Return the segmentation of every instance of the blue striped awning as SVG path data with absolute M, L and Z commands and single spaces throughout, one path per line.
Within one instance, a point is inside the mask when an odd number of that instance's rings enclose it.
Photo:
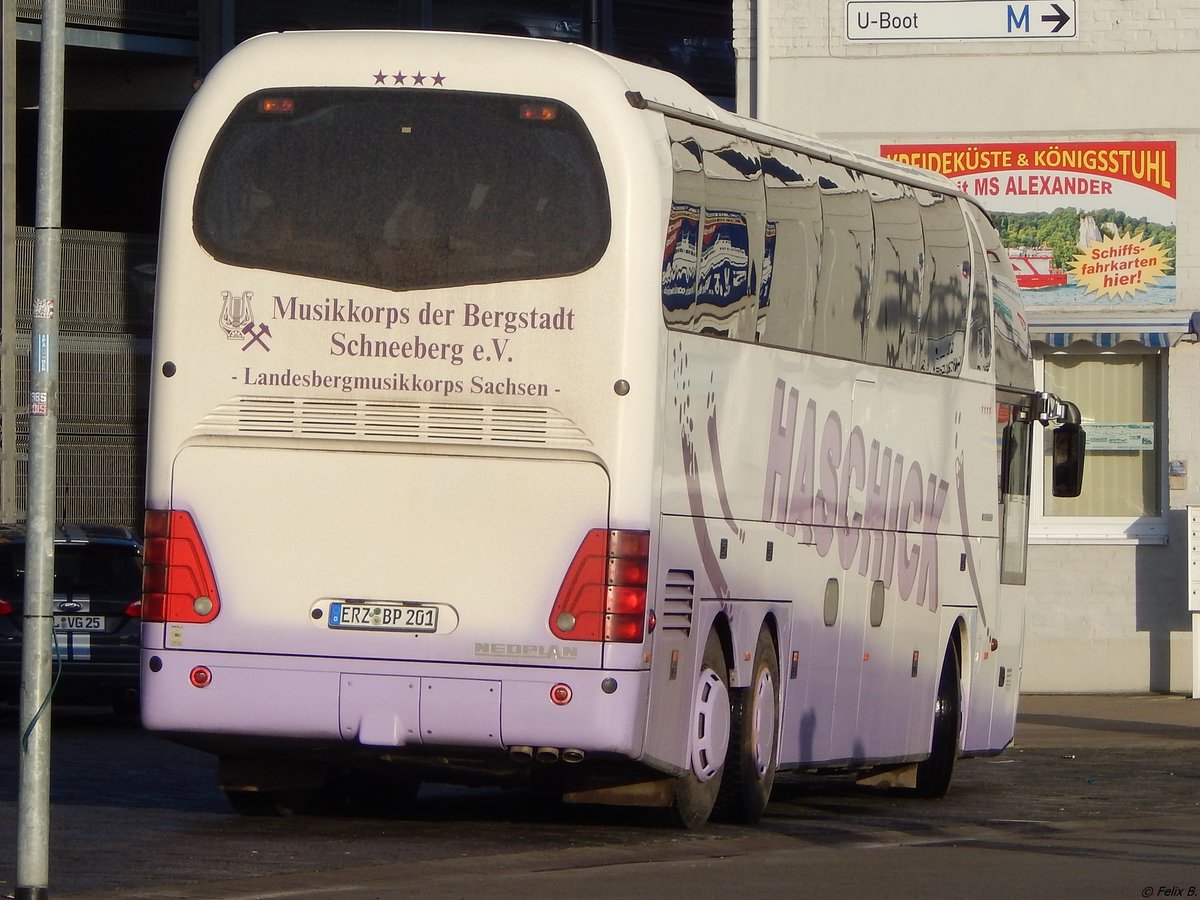
M 1065 349 L 1077 344 L 1088 344 L 1099 349 L 1112 349 L 1122 344 L 1136 344 L 1155 349 L 1168 349 L 1189 333 L 1195 334 L 1200 313 L 1173 309 L 1137 309 L 1133 310 L 1103 309 L 1041 309 L 1034 307 L 1026 310 L 1031 339 L 1051 349 Z

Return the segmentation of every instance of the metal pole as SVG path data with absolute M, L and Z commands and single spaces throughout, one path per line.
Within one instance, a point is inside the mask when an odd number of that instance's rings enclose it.
M 16 436 L 17 389 L 16 382 L 16 269 L 15 130 L 17 98 L 16 85 L 16 23 L 15 0 L 3 0 L 0 28 L 0 159 L 0 522 L 11 522 L 17 518 L 18 501 L 16 487 L 17 459 Z
M 585 0 L 583 12 L 583 43 L 587 46 L 597 50 L 602 49 L 601 22 L 601 5 L 600 0 Z
M 16 900 L 48 898 L 49 840 L 50 706 L 53 622 L 54 537 L 58 386 L 56 306 L 59 292 L 64 59 L 64 0 L 44 0 L 41 27 L 34 283 L 30 359 L 30 452 L 22 668 L 18 845 Z
M 1189 605 L 1192 621 L 1192 660 L 1193 666 L 1192 699 L 1200 699 L 1200 506 L 1187 506 L 1188 535 L 1187 544 L 1186 579 Z
M 754 23 L 753 27 L 754 39 L 753 116 L 761 121 L 766 119 L 768 114 L 768 100 L 770 8 L 769 0 L 755 0 L 753 7 Z

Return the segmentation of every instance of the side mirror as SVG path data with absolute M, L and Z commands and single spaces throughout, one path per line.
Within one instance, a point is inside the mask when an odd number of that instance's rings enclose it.
M 1069 498 L 1079 497 L 1082 488 L 1086 437 L 1083 427 L 1076 423 L 1068 423 L 1056 427 L 1053 431 L 1052 488 L 1053 496 Z

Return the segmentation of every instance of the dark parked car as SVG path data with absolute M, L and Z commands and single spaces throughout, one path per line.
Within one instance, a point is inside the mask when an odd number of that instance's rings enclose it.
M 137 704 L 142 576 L 142 544 L 129 530 L 105 526 L 65 525 L 56 528 L 54 553 L 55 567 L 53 603 L 55 659 L 50 677 L 59 679 L 53 693 L 54 702 L 111 704 L 120 713 L 136 712 Z M 0 525 L 0 698 L 19 704 L 22 667 L 22 635 L 26 564 L 26 528 L 19 525 Z

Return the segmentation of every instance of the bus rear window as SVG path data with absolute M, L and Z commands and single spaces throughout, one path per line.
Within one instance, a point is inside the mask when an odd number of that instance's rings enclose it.
M 201 172 L 194 208 L 195 231 L 200 244 L 220 262 L 400 290 L 555 277 L 581 272 L 598 262 L 610 238 L 610 217 L 607 187 L 596 147 L 578 115 L 564 104 L 538 98 L 440 91 L 344 88 L 308 88 L 261 92 L 245 98 L 222 128 Z

